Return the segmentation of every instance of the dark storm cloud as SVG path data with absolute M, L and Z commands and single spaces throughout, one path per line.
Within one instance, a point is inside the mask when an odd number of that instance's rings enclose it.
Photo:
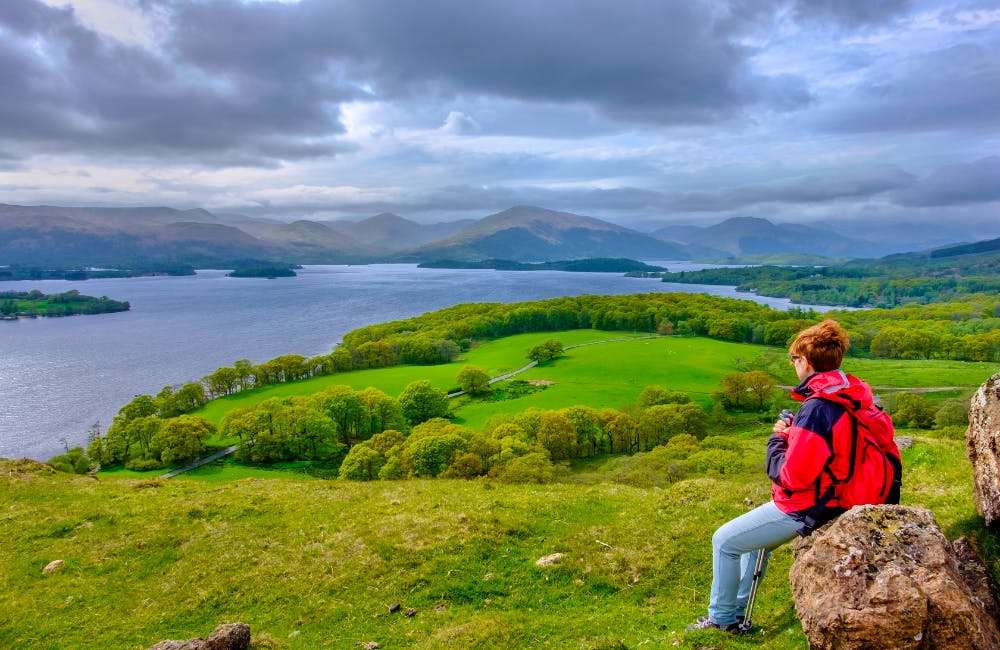
M 798 20 L 806 23 L 817 22 L 833 22 L 848 27 L 858 27 L 868 25 L 878 25 L 890 22 L 908 11 L 912 3 L 907 0 L 798 0 L 795 4 L 794 14 Z
M 1000 201 L 1000 156 L 990 156 L 970 163 L 945 166 L 932 173 L 911 187 L 897 193 L 893 196 L 899 204 L 907 206 L 928 207 Z
M 746 106 L 770 103 L 780 106 L 800 105 L 809 98 L 803 82 L 790 76 L 770 80 L 753 72 L 748 60 L 754 51 L 738 43 L 746 26 L 731 19 L 727 6 L 718 3 L 629 0 L 618 2 L 566 0 L 475 3 L 458 0 L 405 3 L 376 0 L 356 4 L 352 17 L 362 38 L 351 43 L 362 47 L 351 54 L 354 64 L 389 97 L 431 92 L 484 94 L 536 102 L 585 103 L 611 117 L 665 124 L 711 123 L 739 114 Z
M 248 163 L 326 155 L 338 150 L 332 143 L 344 130 L 338 120 L 339 103 L 375 91 L 382 100 L 485 95 L 543 104 L 584 105 L 616 119 L 665 124 L 711 123 L 737 116 L 748 106 L 797 107 L 810 100 L 804 81 L 791 76 L 761 77 L 747 63 L 752 51 L 738 42 L 746 25 L 735 18 L 739 13 L 714 3 L 631 0 L 625 3 L 568 0 L 471 3 L 464 0 L 432 0 L 416 3 L 374 0 L 352 3 L 305 0 L 299 4 L 243 3 L 231 0 L 139 4 L 166 11 L 169 27 L 157 48 L 149 49 L 112 40 L 84 26 L 71 10 L 51 8 L 35 0 L 7 0 L 0 9 L 0 91 L 19 100 L 0 107 L 0 140 L 11 151 L 74 151 L 196 158 L 209 164 Z
M 8 150 L 114 152 L 153 157 L 165 155 L 201 158 L 203 151 L 224 164 L 261 164 L 273 159 L 327 155 L 337 148 L 318 139 L 343 131 L 328 103 L 350 97 L 352 92 L 320 74 L 216 76 L 209 70 L 185 67 L 140 47 L 126 45 L 101 36 L 81 25 L 71 11 L 51 8 L 30 0 L 15 0 L 0 9 L 0 90 L 5 98 L 18 98 L 0 103 L 0 142 L 9 142 Z
M 843 132 L 873 132 L 955 130 L 966 130 L 1000 126 L 1000 44 L 984 45 L 967 43 L 919 56 L 909 57 L 874 77 L 845 96 L 842 102 L 835 102 L 821 120 L 830 129 Z

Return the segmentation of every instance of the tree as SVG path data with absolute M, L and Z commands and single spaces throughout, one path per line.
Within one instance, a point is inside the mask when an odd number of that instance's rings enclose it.
M 671 391 L 661 386 L 648 386 L 642 391 L 636 403 L 641 407 L 645 408 L 656 405 L 672 403 L 686 403 L 690 402 L 690 395 L 679 391 Z
M 480 456 L 475 453 L 470 452 L 466 452 L 458 455 L 448 468 L 441 475 L 442 478 L 458 478 L 471 479 L 483 473 L 483 464 Z
M 563 350 L 563 345 L 561 341 L 557 339 L 548 339 L 542 343 L 531 348 L 527 354 L 528 359 L 540 363 L 550 360 L 560 355 Z
M 748 387 L 746 373 L 738 372 L 734 372 L 724 375 L 720 381 L 720 386 L 721 390 L 720 395 L 724 403 L 727 407 L 740 408 L 746 399 Z
M 489 391 L 489 375 L 484 371 L 476 366 L 466 365 L 461 370 L 456 377 L 456 381 L 460 384 L 461 390 L 470 395 L 479 395 Z
M 562 412 L 572 424 L 577 436 L 577 449 L 580 454 L 593 456 L 608 450 L 609 446 L 609 441 L 601 425 L 599 415 L 595 409 L 585 406 L 574 406 L 562 410 Z
M 445 392 L 434 388 L 429 380 L 417 380 L 409 384 L 400 395 L 398 400 L 405 419 L 412 425 L 416 425 L 436 417 L 446 418 L 449 414 L 448 396 Z
M 548 450 L 551 460 L 555 461 L 569 459 L 575 455 L 577 435 L 572 423 L 564 414 L 558 411 L 546 411 L 541 413 L 537 436 L 538 443 Z
M 508 483 L 547 483 L 551 481 L 554 473 L 554 469 L 551 462 L 544 452 L 531 452 L 523 455 L 514 457 L 504 464 L 496 466 L 490 471 L 490 476 L 500 481 Z
M 949 426 L 968 426 L 969 422 L 969 400 L 949 399 L 942 402 L 936 411 L 934 420 L 935 426 L 939 428 Z
M 215 396 L 226 395 L 233 393 L 240 384 L 240 375 L 236 368 L 229 367 L 221 367 L 203 379 L 211 394 Z
M 360 443 L 351 448 L 341 465 L 339 472 L 340 478 L 358 481 L 370 481 L 379 478 L 379 472 L 385 464 L 385 457 L 367 443 Z
M 47 463 L 57 470 L 62 472 L 80 474 L 85 474 L 89 471 L 90 465 L 89 459 L 82 447 L 74 447 L 67 450 L 65 454 L 59 455 L 52 458 Z
M 151 452 L 165 465 L 169 465 L 185 463 L 195 460 L 205 449 L 204 441 L 216 432 L 216 428 L 214 424 L 199 416 L 183 415 L 166 420 L 161 426 L 151 442 Z
M 758 370 L 753 370 L 745 373 L 746 390 L 756 402 L 758 410 L 763 410 L 766 402 L 773 396 L 776 386 L 776 382 L 768 373 Z
M 118 416 L 126 422 L 142 417 L 154 415 L 157 413 L 158 407 L 152 396 L 146 395 L 138 395 L 125 405 L 119 409 Z
M 335 424 L 343 442 L 349 445 L 362 440 L 362 430 L 367 433 L 368 415 L 361 397 L 349 386 L 343 385 L 330 387 L 313 397 L 318 402 L 322 410 Z
M 401 407 L 396 399 L 374 387 L 369 387 L 357 393 L 364 410 L 364 421 L 359 432 L 360 437 L 368 437 L 387 430 L 395 430 L 402 429 L 405 423 Z
M 694 403 L 678 404 L 678 413 L 681 423 L 680 428 L 680 432 L 684 434 L 690 435 L 698 439 L 704 438 L 708 431 L 708 426 L 709 422 L 708 415 L 702 407 Z
M 662 444 L 681 432 L 682 421 L 678 411 L 678 406 L 674 404 L 657 404 L 641 411 L 638 422 L 639 430 L 639 450 L 648 450 Z
M 436 477 L 447 467 L 451 464 L 459 453 L 465 451 L 467 447 L 465 439 L 460 436 L 451 434 L 433 435 L 420 438 L 409 443 L 404 452 L 404 461 L 412 470 L 414 475 L 426 477 Z
M 924 396 L 911 393 L 905 393 L 897 396 L 896 405 L 891 414 L 894 421 L 897 425 L 911 426 L 924 429 L 930 428 L 934 424 L 935 416 L 935 411 L 928 403 Z
M 611 442 L 611 452 L 626 453 L 632 453 L 638 449 L 639 427 L 633 419 L 624 413 L 610 409 L 602 409 L 601 415 L 605 422 L 604 429 Z

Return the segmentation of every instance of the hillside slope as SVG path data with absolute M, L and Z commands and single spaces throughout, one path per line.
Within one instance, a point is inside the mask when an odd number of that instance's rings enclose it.
M 218 469 L 205 468 L 189 479 L 99 479 L 53 474 L 33 461 L 0 461 L 0 504 L 5 520 L 0 568 L 6 587 L 0 594 L 0 647 L 148 647 L 160 639 L 203 637 L 220 622 L 248 622 L 259 647 L 352 649 L 374 641 L 384 648 L 612 648 L 661 647 L 737 649 L 749 642 L 718 633 L 684 634 L 683 626 L 704 612 L 711 574 L 710 539 L 715 526 L 745 511 L 745 498 L 758 503 L 768 498 L 768 483 L 756 464 L 739 473 L 677 481 L 658 489 L 628 484 L 626 459 L 562 475 L 567 482 L 539 485 L 440 479 L 367 483 L 316 480 L 289 472 L 249 473 L 243 480 L 215 482 Z M 910 478 L 903 502 L 932 509 L 949 538 L 960 532 L 980 539 L 986 532 L 969 523 L 976 518 L 962 441 L 919 437 L 903 457 Z M 804 648 L 806 640 L 795 617 L 787 578 L 792 553 L 787 545 L 776 550 L 753 614 L 769 650 Z M 765 439 L 756 431 L 736 435 L 733 441 L 749 459 L 762 456 Z M 536 560 L 561 552 L 555 566 L 539 567 Z M 65 564 L 47 575 L 42 569 L 57 559 Z
M 423 261 L 442 259 L 466 260 L 505 259 L 516 261 L 546 261 L 601 257 L 624 257 L 636 259 L 691 259 L 692 248 L 660 240 L 636 231 L 594 218 L 529 206 L 517 206 L 489 216 L 447 238 L 418 248 L 408 254 L 408 258 Z
M 177 262 L 208 266 L 244 259 L 325 263 L 351 262 L 367 257 L 373 250 L 323 226 L 306 222 L 291 224 L 269 223 L 231 216 L 224 219 L 203 210 L 176 210 L 168 208 L 76 208 L 0 205 L 0 264 L 68 266 L 127 266 L 132 264 L 149 265 L 159 262 Z
M 429 224 L 421 224 L 391 213 L 382 213 L 356 222 L 343 221 L 323 222 L 326 226 L 350 236 L 354 239 L 377 249 L 394 252 L 408 250 L 449 236 L 474 223 L 475 219 Z

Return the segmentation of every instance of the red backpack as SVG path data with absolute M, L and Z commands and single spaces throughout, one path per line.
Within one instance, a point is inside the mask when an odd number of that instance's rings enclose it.
M 899 503 L 902 468 L 899 450 L 895 442 L 893 424 L 889 416 L 879 404 L 872 404 L 862 407 L 845 395 L 836 393 L 817 394 L 813 398 L 825 399 L 842 405 L 852 419 L 852 434 L 849 439 L 845 436 L 834 436 L 832 442 L 833 453 L 824 470 L 832 480 L 831 486 L 817 502 L 817 507 L 822 509 L 835 495 L 841 507 L 847 510 L 854 506 L 868 504 Z M 847 472 L 838 477 L 832 470 L 833 459 L 838 458 L 849 458 Z

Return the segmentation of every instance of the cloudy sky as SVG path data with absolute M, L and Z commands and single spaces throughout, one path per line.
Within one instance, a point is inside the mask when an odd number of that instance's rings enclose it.
M 0 203 L 105 206 L 162 205 L 283 218 L 362 218 L 388 210 L 423 223 L 484 216 L 517 204 L 539 205 L 643 228 L 670 221 L 708 225 L 732 216 L 760 216 L 779 222 L 976 219 L 1000 223 L 1000 9 L 995 0 L 419 0 L 1 0 L 0 16 Z

